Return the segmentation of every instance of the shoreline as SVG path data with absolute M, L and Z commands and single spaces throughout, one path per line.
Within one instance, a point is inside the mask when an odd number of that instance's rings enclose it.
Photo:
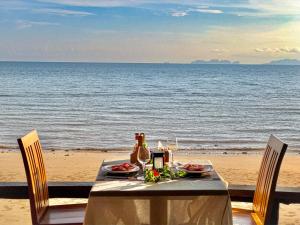
M 118 151 L 105 152 L 93 151 L 44 151 L 43 154 L 45 165 L 48 176 L 48 180 L 55 181 L 93 181 L 98 172 L 100 164 L 104 160 L 116 160 L 125 159 L 129 160 L 129 151 L 118 152 Z M 262 154 L 214 154 L 216 153 L 195 154 L 192 152 L 185 152 L 183 153 L 177 152 L 173 155 L 175 161 L 187 162 L 195 160 L 210 160 L 213 164 L 218 172 L 230 183 L 241 184 L 256 184 L 257 176 L 262 158 Z M 25 181 L 25 176 L 23 162 L 20 151 L 13 151 L 1 152 L 0 150 L 0 181 L 4 182 Z M 286 154 L 283 161 L 279 178 L 279 185 L 300 187 L 299 179 L 300 181 L 300 154 Z
M 179 149 L 175 151 L 174 150 L 174 154 L 183 155 L 193 155 L 191 154 L 200 155 L 248 155 L 246 154 L 253 155 L 259 155 L 263 154 L 264 148 L 219 148 L 213 149 L 203 148 L 200 148 L 196 149 Z M 128 153 L 128 154 L 132 152 L 132 148 L 127 147 L 129 148 L 123 147 L 125 148 L 43 148 L 44 153 L 45 152 L 81 152 L 102 153 Z M 5 148 L 4 146 L 0 146 L 0 153 L 19 152 L 19 148 Z M 288 149 L 286 153 L 286 154 L 291 155 L 300 155 L 300 150 L 290 150 Z

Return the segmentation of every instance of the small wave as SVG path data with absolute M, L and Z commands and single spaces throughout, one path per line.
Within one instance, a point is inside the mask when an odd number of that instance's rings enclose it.
M 18 149 L 18 146 L 17 145 L 13 146 L 15 145 L 0 145 L 0 149 L 5 150 L 11 150 L 9 149 L 14 150 Z

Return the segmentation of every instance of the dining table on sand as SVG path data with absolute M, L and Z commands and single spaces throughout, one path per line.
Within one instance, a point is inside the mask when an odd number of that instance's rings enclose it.
M 91 190 L 86 211 L 84 225 L 102 225 L 121 224 L 136 225 L 140 224 L 167 225 L 190 225 L 199 224 L 203 225 L 207 224 L 218 225 L 232 225 L 231 203 L 226 182 L 222 178 L 214 169 L 210 161 L 202 159 L 201 164 L 211 168 L 210 172 L 203 176 L 188 176 L 176 179 L 160 181 L 156 183 L 146 183 L 135 176 L 117 176 L 113 177 L 106 172 L 105 168 L 110 165 L 114 165 L 127 162 L 123 160 L 121 161 L 104 161 L 101 165 L 97 176 L 96 181 Z

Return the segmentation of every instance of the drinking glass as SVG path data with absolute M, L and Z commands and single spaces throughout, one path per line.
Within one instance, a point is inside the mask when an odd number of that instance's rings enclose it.
M 178 150 L 178 140 L 176 136 L 174 135 L 169 135 L 167 139 L 167 150 L 170 150 L 171 152 L 169 156 L 169 164 L 172 168 L 173 165 L 174 157 L 174 151 Z
M 176 136 L 174 135 L 170 135 L 169 137 L 168 135 L 167 142 L 167 146 L 168 150 L 174 151 L 178 150 L 178 140 Z
M 150 162 L 151 158 L 149 149 L 142 146 L 141 145 L 138 149 L 137 157 L 137 161 L 142 165 L 143 172 L 145 169 L 146 164 Z

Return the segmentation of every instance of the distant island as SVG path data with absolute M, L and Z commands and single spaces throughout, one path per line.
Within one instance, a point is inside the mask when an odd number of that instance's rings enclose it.
M 300 60 L 294 59 L 283 59 L 279 60 L 275 60 L 268 63 L 266 64 L 269 65 L 300 65 Z
M 223 60 L 217 59 L 212 59 L 210 60 L 196 60 L 191 62 L 191 64 L 240 64 L 240 62 L 238 61 Z M 279 60 L 274 60 L 264 64 L 262 65 L 300 65 L 300 60 L 294 59 L 281 59 Z
M 191 62 L 191 64 L 238 64 L 241 62 L 237 61 L 222 60 L 216 59 L 212 59 L 207 61 L 205 60 L 196 60 Z

